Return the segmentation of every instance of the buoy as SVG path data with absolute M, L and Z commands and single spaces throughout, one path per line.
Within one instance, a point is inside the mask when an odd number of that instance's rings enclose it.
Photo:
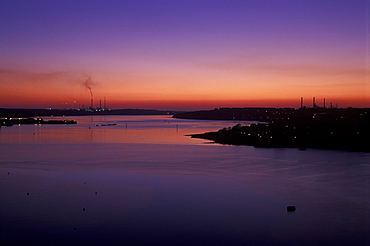
M 288 212 L 292 212 L 296 210 L 296 207 L 291 205 L 289 206 L 287 206 L 287 210 Z
M 83 208 L 83 211 L 85 211 L 85 208 Z
M 94 193 L 97 194 L 97 192 Z

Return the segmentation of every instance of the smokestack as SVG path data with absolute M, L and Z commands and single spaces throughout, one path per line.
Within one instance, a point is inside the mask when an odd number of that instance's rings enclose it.
M 326 108 L 326 99 L 324 97 L 323 102 L 323 108 Z
M 106 109 L 106 98 L 104 96 L 104 109 Z
M 315 97 L 313 97 L 313 108 L 316 108 L 315 99 Z
M 93 108 L 93 98 L 91 98 L 91 108 Z
M 301 97 L 300 106 L 300 108 L 303 108 L 303 97 Z
M 102 100 L 100 98 L 100 110 L 102 107 Z

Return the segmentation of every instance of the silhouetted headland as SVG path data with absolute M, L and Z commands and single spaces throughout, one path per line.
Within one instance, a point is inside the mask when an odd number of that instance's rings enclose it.
M 173 116 L 177 118 L 225 120 L 244 120 L 261 121 L 261 123 L 248 125 L 237 124 L 234 127 L 222 129 L 216 132 L 210 132 L 199 134 L 190 135 L 191 137 L 211 140 L 217 143 L 235 145 L 248 145 L 258 147 L 291 147 L 303 149 L 308 148 L 353 150 L 370 152 L 370 148 L 369 139 L 370 139 L 369 128 L 370 122 L 369 117 L 370 111 L 367 107 L 362 109 L 356 108 L 339 109 L 317 108 L 318 109 L 310 108 L 295 109 L 287 108 L 283 109 L 261 108 L 225 109 L 227 108 L 208 111 L 200 111 L 184 113 Z

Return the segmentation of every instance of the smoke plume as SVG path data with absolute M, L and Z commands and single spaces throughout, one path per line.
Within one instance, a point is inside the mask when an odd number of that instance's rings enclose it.
M 83 84 L 85 87 L 85 88 L 89 90 L 91 95 L 91 99 L 93 96 L 92 89 L 91 85 L 92 87 L 93 83 L 91 79 L 92 78 L 88 76 L 88 77 L 83 83 Z

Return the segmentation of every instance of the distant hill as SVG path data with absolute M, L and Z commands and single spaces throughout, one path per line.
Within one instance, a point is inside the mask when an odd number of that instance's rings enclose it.
M 369 108 L 303 108 L 299 109 L 287 108 L 216 108 L 218 109 L 200 111 L 184 112 L 178 113 L 173 115 L 173 118 L 189 119 L 210 120 L 238 120 L 270 122 L 272 121 L 288 119 L 305 119 L 310 118 L 314 115 L 325 115 L 332 118 L 341 117 L 355 117 L 360 114 L 367 112 L 369 112 Z

